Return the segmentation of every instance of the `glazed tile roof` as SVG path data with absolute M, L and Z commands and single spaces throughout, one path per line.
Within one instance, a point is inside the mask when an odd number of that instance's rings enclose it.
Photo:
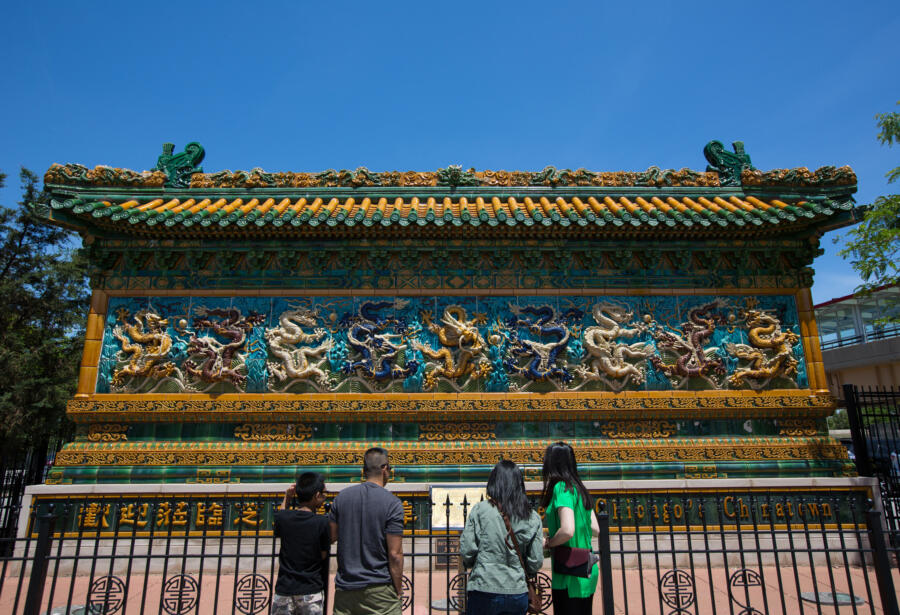
M 669 195 L 625 196 L 596 194 L 581 196 L 536 195 L 532 196 L 355 197 L 351 196 L 271 197 L 198 196 L 193 198 L 141 198 L 110 200 L 82 198 L 52 201 L 52 208 L 97 227 L 137 233 L 179 231 L 191 234 L 238 229 L 297 229 L 369 227 L 479 227 L 607 227 L 611 230 L 696 228 L 713 230 L 728 227 L 771 227 L 775 225 L 791 226 L 831 216 L 839 211 L 852 209 L 852 201 L 823 198 L 809 199 L 760 198 L 750 195 L 673 196 Z
M 471 234 L 543 235 L 547 233 L 588 235 L 629 234 L 741 235 L 787 233 L 807 227 L 820 231 L 847 225 L 856 217 L 852 195 L 856 190 L 856 176 L 849 167 L 823 167 L 814 171 L 804 168 L 761 171 L 753 167 L 740 141 L 730 153 L 716 140 L 703 149 L 710 166 L 704 171 L 651 168 L 644 172 L 598 172 L 547 167 L 540 172 L 464 170 L 456 165 L 431 172 L 372 172 L 365 168 L 315 173 L 268 173 L 261 170 L 205 173 L 197 165 L 205 155 L 202 145 L 190 142 L 179 155 L 166 143 L 154 170 L 140 172 L 101 166 L 92 169 L 76 164 L 50 166 L 44 179 L 51 196 L 50 206 L 41 211 L 50 221 L 97 235 L 173 237 L 296 235 L 309 236 L 349 236 L 453 234 L 453 229 Z

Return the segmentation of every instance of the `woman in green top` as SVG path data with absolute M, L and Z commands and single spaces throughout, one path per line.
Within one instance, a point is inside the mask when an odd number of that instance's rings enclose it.
M 486 491 L 489 499 L 475 504 L 468 515 L 460 540 L 460 551 L 464 565 L 472 570 L 467 582 L 467 615 L 525 615 L 528 607 L 526 575 L 533 576 L 540 568 L 543 562 L 541 521 L 538 513 L 534 511 L 526 495 L 522 470 L 510 460 L 503 460 L 496 464 L 489 477 Z M 518 543 L 525 570 L 513 548 L 501 510 L 507 514 Z
M 571 446 L 563 442 L 556 442 L 546 449 L 543 466 L 543 489 L 542 506 L 547 510 L 545 514 L 549 535 L 544 544 L 545 548 L 563 546 L 592 549 L 592 536 L 598 536 L 599 527 L 592 509 L 592 499 L 578 475 L 574 452 Z M 555 615 L 582 615 L 591 613 L 593 598 L 598 579 L 598 568 L 595 563 L 589 578 L 580 577 L 553 572 L 552 577 L 553 610 Z

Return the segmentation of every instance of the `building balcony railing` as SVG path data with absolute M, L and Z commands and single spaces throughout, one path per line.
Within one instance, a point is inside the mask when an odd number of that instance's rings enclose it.
M 861 334 L 835 339 L 826 340 L 822 337 L 820 337 L 821 350 L 825 350 L 865 343 L 900 336 L 900 324 L 892 324 L 890 325 Z

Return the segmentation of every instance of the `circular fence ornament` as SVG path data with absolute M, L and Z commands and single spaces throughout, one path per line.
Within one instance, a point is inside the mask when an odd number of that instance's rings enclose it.
M 751 597 L 750 592 L 752 588 L 762 587 L 763 583 L 760 574 L 756 571 L 752 569 L 740 569 L 729 576 L 729 592 L 730 600 L 742 608 L 739 615 L 761 615 L 761 613 L 750 605 Z
M 694 603 L 696 595 L 694 587 L 693 577 L 686 571 L 678 569 L 674 569 L 667 572 L 660 580 L 660 595 L 665 604 L 673 609 L 669 615 L 683 613 Z
M 452 578 L 448 586 L 448 604 L 451 611 L 459 611 L 463 613 L 468 575 L 465 573 L 460 573 Z
M 410 579 L 404 574 L 402 577 L 402 581 L 401 583 L 403 591 L 403 597 L 401 601 L 401 608 L 405 611 L 411 605 L 412 595 L 411 597 L 412 587 L 412 583 Z
M 192 576 L 186 575 L 176 575 L 168 579 L 163 586 L 162 609 L 169 615 L 185 615 L 194 609 L 197 604 L 199 592 L 199 588 L 197 582 Z
M 119 611 L 123 607 L 125 599 L 125 586 L 121 579 L 115 576 L 105 576 L 96 579 L 92 582 L 88 593 L 87 608 L 88 612 L 92 615 L 113 615 Z
M 542 572 L 538 572 L 535 578 L 541 597 L 541 611 L 542 613 L 546 612 L 552 602 L 552 582 L 550 576 Z
M 265 577 L 259 574 L 247 574 L 238 581 L 235 592 L 235 606 L 238 611 L 245 615 L 256 615 L 266 610 L 270 603 L 271 597 L 269 580 Z

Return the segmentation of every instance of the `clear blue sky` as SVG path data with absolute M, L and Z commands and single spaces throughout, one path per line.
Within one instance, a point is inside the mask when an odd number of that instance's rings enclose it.
M 878 145 L 873 114 L 894 110 L 900 95 L 900 15 L 896 1 L 843 2 L 421 2 L 150 3 L 51 2 L 5 3 L 0 24 L 4 92 L 0 97 L 0 169 L 11 176 L 0 200 L 7 206 L 18 200 L 17 170 L 22 164 L 41 174 L 52 162 L 112 165 L 140 170 L 152 168 L 165 140 L 180 146 L 195 139 L 206 147 L 205 171 L 248 169 L 307 171 L 365 166 L 373 170 L 432 170 L 452 163 L 481 169 L 538 170 L 547 165 L 598 170 L 645 170 L 648 166 L 706 168 L 701 149 L 708 140 L 742 140 L 758 168 L 851 164 L 859 176 L 858 202 L 865 203 L 889 191 L 883 175 L 900 162 L 900 151 Z M 817 302 L 852 292 L 858 277 L 837 255 L 830 234 L 824 238 L 813 293 Z

